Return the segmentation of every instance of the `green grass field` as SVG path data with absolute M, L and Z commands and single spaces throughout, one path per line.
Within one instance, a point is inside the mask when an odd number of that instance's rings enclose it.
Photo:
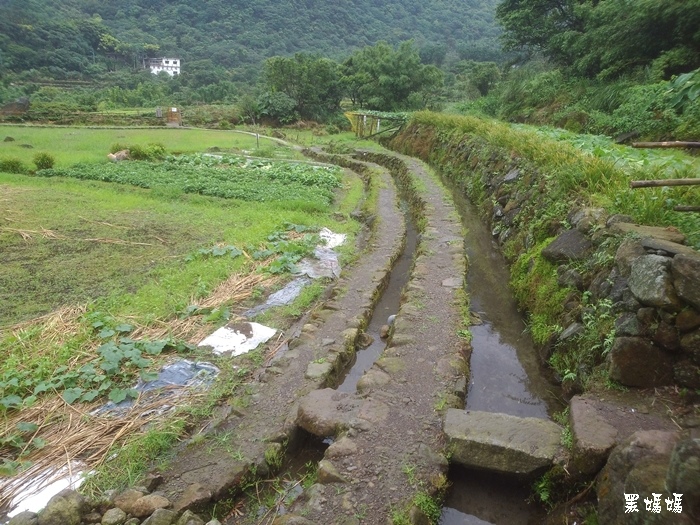
M 0 159 L 13 158 L 20 159 L 28 168 L 33 168 L 32 159 L 39 152 L 52 154 L 56 160 L 56 167 L 66 167 L 79 162 L 98 162 L 105 161 L 112 145 L 116 143 L 146 145 L 150 143 L 162 143 L 168 151 L 174 153 L 188 153 L 203 152 L 211 148 L 236 151 L 253 151 L 259 147 L 254 136 L 233 131 L 225 131 L 177 128 L 152 129 L 60 128 L 25 126 L 0 126 Z M 294 156 L 289 149 L 281 146 L 275 141 L 260 137 L 259 149 L 281 150 L 289 156 Z M 12 137 L 13 141 L 5 141 L 7 137 Z
M 94 338 L 88 317 L 94 311 L 117 321 L 145 327 L 179 318 L 194 298 L 204 298 L 233 273 L 250 274 L 259 263 L 248 256 L 214 256 L 211 248 L 228 247 L 250 254 L 269 246 L 270 235 L 278 235 L 289 223 L 312 227 L 326 227 L 353 235 L 360 225 L 345 218 L 363 195 L 358 177 L 344 174 L 333 205 L 320 204 L 316 195 L 311 203 L 290 190 L 288 198 L 278 198 L 272 203 L 196 195 L 162 184 L 151 189 L 94 180 L 0 173 L 0 347 L 3 353 L 0 368 L 0 401 L 4 394 L 2 378 L 14 368 L 24 370 L 35 367 L 50 375 L 50 368 L 68 363 L 74 353 Z M 192 151 L 229 146 L 221 137 L 237 138 L 240 149 L 255 146 L 255 136 L 194 130 L 84 130 L 64 128 L 13 128 L 15 138 L 44 146 L 49 154 L 115 167 L 102 157 L 112 140 L 146 143 L 160 139 L 171 152 L 178 147 Z M 41 322 L 18 332 L 11 327 L 71 305 L 80 305 L 87 313 L 69 335 L 50 342 L 42 335 Z M 322 181 L 309 166 L 293 164 L 294 173 L 309 169 L 305 182 L 311 188 Z M 67 136 L 84 153 L 77 153 L 61 141 Z M 143 163 L 120 162 L 125 171 Z M 260 185 L 283 185 L 287 179 L 283 178 Z M 88 145 L 100 149 L 98 156 Z M 279 173 L 285 174 L 282 162 Z

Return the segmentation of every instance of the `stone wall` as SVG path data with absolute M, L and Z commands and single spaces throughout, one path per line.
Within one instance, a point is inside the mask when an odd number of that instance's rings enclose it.
M 546 362 L 555 351 L 563 355 L 569 346 L 582 345 L 582 334 L 595 316 L 606 315 L 611 329 L 590 346 L 601 345 L 591 363 L 578 366 L 605 368 L 610 378 L 625 386 L 641 388 L 674 385 L 688 389 L 700 389 L 700 254 L 684 244 L 686 238 L 673 228 L 658 228 L 634 225 L 630 217 L 608 214 L 605 209 L 586 207 L 573 195 L 571 202 L 553 203 L 548 200 L 546 179 L 550 175 L 532 162 L 489 142 L 487 138 L 444 131 L 432 126 L 414 123 L 408 126 L 387 145 L 392 148 L 421 158 L 431 164 L 469 196 L 477 206 L 507 258 L 512 262 L 530 253 L 536 254 L 525 265 L 533 266 L 535 257 L 541 257 L 556 267 L 556 286 L 569 292 L 561 304 L 558 335 L 541 345 L 541 358 Z M 583 391 L 579 381 L 559 376 L 569 396 Z M 571 370 L 571 377 L 583 378 L 592 370 Z M 539 243 L 542 251 L 532 249 Z

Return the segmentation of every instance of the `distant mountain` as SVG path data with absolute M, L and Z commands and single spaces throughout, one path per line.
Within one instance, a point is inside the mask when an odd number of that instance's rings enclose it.
M 499 31 L 494 21 L 495 9 L 500 0 L 301 0 L 109 0 L 1 0 L 0 5 L 0 70 L 19 72 L 37 68 L 56 75 L 78 72 L 89 75 L 102 69 L 137 64 L 146 56 L 173 56 L 183 59 L 183 68 L 196 63 L 229 69 L 251 66 L 270 56 L 309 52 L 341 60 L 357 49 L 384 40 L 392 44 L 412 38 L 427 61 L 438 63 L 447 56 L 480 60 L 492 60 L 500 58 Z

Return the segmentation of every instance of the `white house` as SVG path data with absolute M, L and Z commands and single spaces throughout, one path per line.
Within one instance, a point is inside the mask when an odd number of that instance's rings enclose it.
M 181 61 L 177 58 L 153 58 L 144 60 L 144 68 L 149 68 L 152 74 L 157 74 L 162 71 L 167 72 L 170 76 L 174 76 L 176 74 L 180 75 L 180 67 Z

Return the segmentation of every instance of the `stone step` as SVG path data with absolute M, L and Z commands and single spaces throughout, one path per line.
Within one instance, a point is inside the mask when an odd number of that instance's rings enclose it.
M 550 468 L 563 456 L 561 441 L 562 428 L 554 422 L 540 418 L 520 417 L 499 413 L 450 409 L 445 415 L 444 430 L 452 454 L 451 461 L 465 467 L 499 473 L 530 477 Z

